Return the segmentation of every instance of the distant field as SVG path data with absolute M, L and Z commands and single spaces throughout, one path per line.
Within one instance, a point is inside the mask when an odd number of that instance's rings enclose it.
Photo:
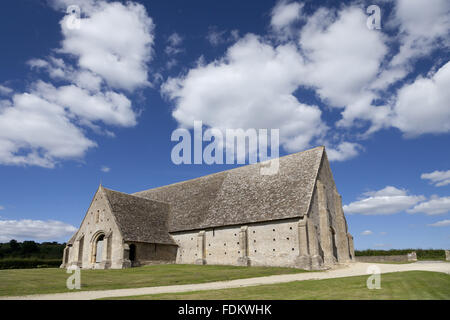
M 229 300 L 234 299 L 245 300 L 359 300 L 383 299 L 388 300 L 426 300 L 431 299 L 450 300 L 450 275 L 436 272 L 418 271 L 408 271 L 383 274 L 381 278 L 381 289 L 369 290 L 366 286 L 367 276 L 360 276 L 320 280 L 309 280 L 278 284 L 228 289 L 170 294 L 164 294 L 116 298 L 119 299 L 160 299 L 213 300 Z
M 200 283 L 266 276 L 273 275 L 299 273 L 307 271 L 290 268 L 268 267 L 255 267 L 217 266 L 211 265 L 207 266 L 191 265 L 156 265 L 136 268 L 113 270 L 81 270 L 81 290 L 96 290 L 130 288 Z M 66 281 L 69 276 L 64 269 L 47 268 L 39 269 L 0 270 L 0 296 L 68 292 L 66 288 Z

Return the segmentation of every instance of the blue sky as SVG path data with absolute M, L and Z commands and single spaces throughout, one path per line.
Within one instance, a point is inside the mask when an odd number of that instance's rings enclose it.
M 125 2 L 78 0 L 20 1 L 1 1 L 0 35 L 3 43 L 0 52 L 0 241 L 32 239 L 66 241 L 79 225 L 100 182 L 108 188 L 130 193 L 228 169 L 236 165 L 174 165 L 171 160 L 171 151 L 176 143 L 170 140 L 172 132 L 179 127 L 191 129 L 193 119 L 202 121 L 206 128 L 280 128 L 281 156 L 320 145 L 326 145 L 338 190 L 342 195 L 350 231 L 354 235 L 356 248 L 450 248 L 450 242 L 450 68 L 449 55 L 450 4 L 445 0 L 379 1 L 257 1 L 145 1 Z M 365 11 L 372 3 L 380 8 L 380 29 L 367 28 L 366 22 L 370 15 Z M 81 10 L 79 29 L 75 28 L 67 7 L 75 3 Z

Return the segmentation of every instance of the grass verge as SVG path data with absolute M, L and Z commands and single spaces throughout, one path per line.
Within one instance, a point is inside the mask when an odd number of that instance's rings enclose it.
M 360 276 L 320 280 L 309 280 L 278 284 L 218 290 L 178 293 L 125 297 L 115 299 L 151 300 L 174 299 L 197 300 L 230 300 L 234 299 L 243 300 L 356 300 L 426 300 L 431 299 L 450 300 L 450 275 L 436 272 L 420 271 L 407 271 L 382 274 L 381 279 L 381 289 L 368 290 L 366 283 L 368 276 Z
M 114 270 L 81 270 L 81 290 L 101 290 L 158 286 L 189 284 L 231 280 L 237 279 L 306 272 L 299 269 L 275 267 L 247 267 L 225 266 L 208 265 L 204 266 L 194 265 L 155 265 L 135 268 Z M 48 268 L 46 269 L 28 269 L 0 270 L 0 296 L 14 296 L 35 294 L 70 292 L 66 287 L 66 280 L 70 275 L 64 269 Z

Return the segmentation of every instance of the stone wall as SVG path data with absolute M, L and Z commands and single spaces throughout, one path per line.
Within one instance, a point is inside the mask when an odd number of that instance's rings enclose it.
M 389 256 L 356 256 L 356 261 L 359 262 L 405 262 L 409 261 L 407 255 L 393 255 Z
M 357 256 L 356 259 L 357 262 L 375 262 L 373 263 L 380 262 L 412 262 L 417 261 L 417 256 L 415 252 L 411 252 L 411 253 L 404 255 L 399 255 L 377 256 Z
M 177 251 L 177 246 L 160 244 L 153 243 L 131 242 L 127 242 L 128 246 L 134 245 L 136 249 L 135 250 L 135 259 L 133 262 L 132 266 L 137 266 L 157 264 L 166 263 L 175 263 L 176 259 Z
M 97 191 L 85 216 L 73 244 L 66 252 L 67 256 L 66 261 L 68 262 L 62 267 L 67 267 L 71 265 L 75 265 L 82 268 L 122 268 L 123 260 L 123 244 L 119 229 L 114 221 L 114 217 L 110 211 L 107 201 L 104 195 L 101 191 Z M 104 235 L 105 238 L 103 243 L 102 258 L 102 263 L 95 263 L 95 240 L 98 235 Z
M 199 263 L 225 265 L 279 266 L 295 267 L 297 258 L 299 254 L 298 223 L 299 219 L 288 219 L 284 220 L 262 223 L 249 224 L 245 226 L 237 226 L 223 227 L 192 232 L 173 233 L 172 236 L 179 246 L 176 262 L 190 264 Z
M 336 263 L 344 263 L 352 261 L 354 256 L 353 239 L 348 232 L 348 228 L 345 216 L 342 207 L 342 199 L 336 188 L 336 187 L 329 163 L 324 157 L 320 168 L 310 211 L 308 216 L 313 220 L 315 225 L 318 229 L 319 245 L 319 251 L 325 267 L 329 267 Z

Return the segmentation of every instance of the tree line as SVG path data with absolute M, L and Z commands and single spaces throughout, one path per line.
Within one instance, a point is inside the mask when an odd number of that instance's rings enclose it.
M 355 250 L 355 256 L 382 256 L 401 255 L 405 255 L 414 251 L 416 252 L 418 260 L 441 260 L 445 259 L 445 251 L 436 249 L 402 249 L 380 250 L 375 250 L 370 249 L 366 250 Z
M 64 243 L 61 244 L 56 242 L 46 242 L 38 243 L 34 241 L 27 241 L 19 242 L 13 239 L 6 243 L 0 243 L 0 259 L 11 259 L 24 258 L 28 259 L 32 258 L 39 259 L 62 259 L 64 249 L 66 244 Z

